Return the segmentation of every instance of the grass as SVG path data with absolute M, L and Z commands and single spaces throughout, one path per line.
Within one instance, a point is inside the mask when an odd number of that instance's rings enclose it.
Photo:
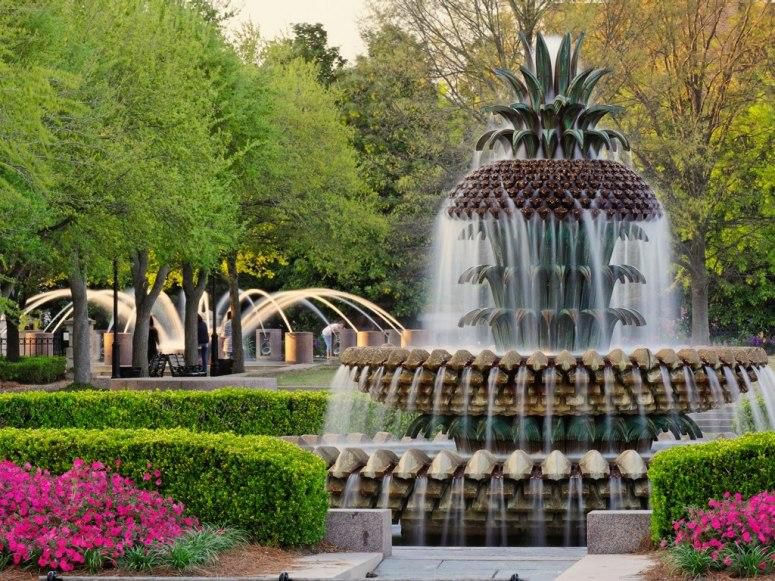
M 159 547 L 153 550 L 138 547 L 128 550 L 118 563 L 120 568 L 138 571 L 147 571 L 156 567 L 165 566 L 178 570 L 187 570 L 194 567 L 210 565 L 216 562 L 220 553 L 247 543 L 247 538 L 243 531 L 206 525 L 199 529 L 190 531 L 177 539 L 172 545 Z
M 261 373 L 262 376 L 276 377 L 277 381 L 278 387 L 321 388 L 329 388 L 336 371 L 339 365 L 331 364 L 321 364 L 311 368 L 296 371 L 274 372 Z

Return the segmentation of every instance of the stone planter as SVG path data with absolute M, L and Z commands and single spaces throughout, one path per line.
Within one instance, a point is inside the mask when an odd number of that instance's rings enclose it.
M 392 329 L 386 330 L 386 335 L 385 342 L 388 344 L 400 347 L 402 343 L 402 332 Z
M 289 364 L 313 363 L 313 333 L 309 332 L 289 332 L 285 334 L 285 362 Z
M 268 328 L 266 329 L 260 329 L 256 330 L 256 359 L 262 359 L 272 361 L 283 361 L 283 351 L 282 347 L 283 337 L 283 333 L 281 329 Z
M 117 334 L 120 351 L 120 366 L 132 366 L 132 333 L 119 333 Z M 104 363 L 109 366 L 112 365 L 112 359 L 114 335 L 113 332 L 107 332 L 103 335 L 104 347 Z
M 337 333 L 338 337 L 339 345 L 339 349 L 337 354 L 343 353 L 345 349 L 357 346 L 357 332 L 349 328 L 345 328 Z
M 428 339 L 428 332 L 421 329 L 404 329 L 401 333 L 401 342 L 400 346 L 403 348 L 415 347 L 426 344 Z
M 385 337 L 383 332 L 379 331 L 359 331 L 357 334 L 357 347 L 375 347 L 383 345 L 385 342 Z

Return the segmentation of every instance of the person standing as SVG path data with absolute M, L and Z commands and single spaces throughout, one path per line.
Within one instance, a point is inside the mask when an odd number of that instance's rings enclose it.
M 197 315 L 197 338 L 201 361 L 201 367 L 206 375 L 208 368 L 209 334 L 208 328 L 206 323 L 201 315 Z
M 326 346 L 326 358 L 330 358 L 334 356 L 333 349 L 333 344 L 334 334 L 341 332 L 344 328 L 344 324 L 340 322 L 336 322 L 328 325 L 322 330 L 321 334 Z
M 231 359 L 233 350 L 232 343 L 232 314 L 230 310 L 226 313 L 226 319 L 222 327 L 220 336 L 223 340 L 223 350 L 225 359 Z
M 159 335 L 158 331 L 155 326 L 155 322 L 153 317 L 150 317 L 149 327 L 148 344 L 148 362 L 150 363 L 159 353 Z

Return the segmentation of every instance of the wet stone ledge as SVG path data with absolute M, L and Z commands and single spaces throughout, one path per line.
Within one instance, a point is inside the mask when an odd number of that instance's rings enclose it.
M 548 355 L 539 351 L 526 356 L 512 350 L 500 356 L 487 349 L 475 355 L 464 349 L 451 353 L 441 349 L 431 351 L 385 347 L 349 348 L 341 357 L 341 363 L 351 369 L 350 379 L 358 389 L 390 407 L 426 413 L 461 415 L 548 415 L 647 414 L 666 412 L 690 413 L 708 410 L 734 401 L 757 380 L 756 368 L 768 364 L 764 349 L 746 347 L 650 350 L 642 348 L 627 353 L 617 348 L 604 355 L 590 350 L 579 356 L 566 351 Z

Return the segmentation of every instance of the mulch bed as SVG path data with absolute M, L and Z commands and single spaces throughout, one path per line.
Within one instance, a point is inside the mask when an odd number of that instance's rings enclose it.
M 335 552 L 339 550 L 332 545 L 324 543 L 308 549 L 289 550 L 255 545 L 244 546 L 222 553 L 216 563 L 205 567 L 198 567 L 184 571 L 166 568 L 159 568 L 148 571 L 133 571 L 118 569 L 106 569 L 94 574 L 83 570 L 64 573 L 63 577 L 89 575 L 110 577 L 119 576 L 165 576 L 178 577 L 182 575 L 213 577 L 220 576 L 250 576 L 276 574 L 291 569 L 298 558 L 313 554 Z M 33 570 L 22 570 L 12 566 L 0 572 L 0 581 L 36 581 L 40 575 L 45 575 L 47 571 Z

